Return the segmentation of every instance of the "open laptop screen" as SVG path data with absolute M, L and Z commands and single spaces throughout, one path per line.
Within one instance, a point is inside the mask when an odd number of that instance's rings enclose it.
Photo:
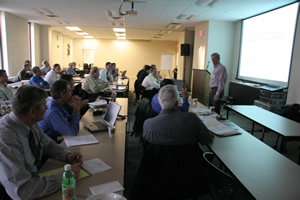
M 108 124 L 112 126 L 114 126 L 116 120 L 118 115 L 121 108 L 121 106 L 113 102 L 110 102 L 110 103 L 105 113 L 103 120 Z
M 182 91 L 183 85 L 183 80 L 173 79 L 172 80 L 177 87 L 178 91 Z

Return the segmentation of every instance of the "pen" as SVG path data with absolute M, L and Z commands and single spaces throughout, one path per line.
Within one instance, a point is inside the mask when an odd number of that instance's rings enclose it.
M 79 162 L 80 154 L 77 155 L 76 163 L 78 163 Z

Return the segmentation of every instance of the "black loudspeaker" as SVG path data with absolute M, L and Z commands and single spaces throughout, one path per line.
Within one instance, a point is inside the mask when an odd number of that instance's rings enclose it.
M 190 56 L 190 45 L 188 44 L 181 44 L 181 56 Z

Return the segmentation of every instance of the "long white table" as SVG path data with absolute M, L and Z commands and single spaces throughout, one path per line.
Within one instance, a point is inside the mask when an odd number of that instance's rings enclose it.
M 92 193 L 89 191 L 89 187 L 114 181 L 119 181 L 122 186 L 124 182 L 125 149 L 126 127 L 126 120 L 121 121 L 117 120 L 114 131 L 112 137 L 109 136 L 107 131 L 102 132 L 94 133 L 94 136 L 99 140 L 99 144 L 86 145 L 74 147 L 68 147 L 73 152 L 80 152 L 83 156 L 83 161 L 90 160 L 90 159 L 99 158 L 107 164 L 112 167 L 112 169 L 99 173 L 93 175 L 77 181 L 76 184 L 76 192 L 77 194 L 86 196 Z M 78 136 L 90 134 L 91 133 L 84 128 L 82 121 L 89 122 L 100 120 L 102 116 L 93 116 L 93 110 L 91 109 L 86 113 L 81 120 L 80 125 L 80 130 Z M 39 173 L 63 167 L 65 162 L 52 159 L 48 159 L 47 161 L 39 171 Z M 121 98 L 116 100 L 118 104 L 122 105 L 120 113 L 122 115 L 127 115 L 128 103 L 128 98 Z M 61 199 L 61 190 L 42 199 L 47 199 L 52 200 Z M 117 193 L 123 194 L 122 191 Z M 61 145 L 65 145 L 63 141 Z
M 239 131 L 243 134 L 226 137 L 221 137 L 215 136 L 213 143 L 206 146 L 216 155 L 240 182 L 253 196 L 255 198 L 259 200 L 279 200 L 286 199 L 293 200 L 300 199 L 300 192 L 299 188 L 300 184 L 300 166 L 285 157 L 244 130 L 239 127 Z M 202 107 L 204 106 L 198 103 L 197 107 Z
M 300 140 L 300 123 L 294 121 L 281 116 L 277 114 L 273 113 L 269 111 L 253 105 L 234 105 L 230 106 L 231 105 L 227 106 L 226 107 L 240 114 L 256 123 L 257 123 L 273 131 L 281 136 L 282 136 L 282 141 L 280 147 L 280 151 L 282 154 L 284 146 L 284 142 L 290 140 Z M 252 129 L 252 135 L 253 133 L 253 127 Z M 277 140 L 276 145 L 277 147 L 277 144 L 278 140 Z

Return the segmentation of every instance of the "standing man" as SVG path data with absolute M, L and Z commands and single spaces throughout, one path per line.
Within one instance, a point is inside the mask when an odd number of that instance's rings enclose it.
M 221 101 L 219 99 L 223 97 L 224 95 L 224 89 L 226 84 L 227 78 L 227 74 L 226 69 L 220 62 L 220 55 L 217 53 L 213 53 L 211 56 L 212 63 L 214 64 L 214 68 L 211 74 L 210 84 L 210 88 L 211 88 L 208 94 L 209 98 L 209 106 L 215 106 L 215 111 L 220 114 Z
M 61 160 L 72 163 L 72 170 L 78 179 L 80 172 L 80 166 L 82 163 L 82 156 L 78 153 L 72 153 L 67 149 L 62 146 L 57 144 L 42 132 L 37 122 L 43 119 L 47 109 L 46 102 L 47 95 L 45 91 L 37 87 L 30 85 L 26 85 L 18 88 L 12 99 L 12 109 L 13 111 L 1 118 L 0 123 L 0 182 L 0 194 L 3 199 L 39 199 L 61 189 L 62 173 L 59 173 L 41 178 L 37 176 L 38 167 L 41 163 L 42 156 L 45 155 Z M 79 163 L 76 163 L 77 154 L 79 157 Z
M 7 85 L 8 76 L 7 75 L 5 70 L 0 70 L 0 98 L 3 100 L 10 100 L 13 94 L 13 89 L 12 87 Z
M 44 80 L 41 76 L 42 72 L 38 66 L 34 66 L 32 70 L 34 74 L 34 76 L 30 79 L 29 83 L 33 85 L 44 89 L 48 89 L 50 88 L 50 84 L 48 82 L 44 81 Z
M 51 69 L 51 67 L 48 61 L 46 60 L 45 59 L 42 63 L 43 67 L 42 65 L 41 72 L 42 72 L 41 75 L 42 76 L 46 75 Z
M 60 78 L 60 73 L 61 69 L 59 64 L 54 64 L 53 67 L 53 69 L 49 71 L 45 77 L 45 79 L 50 85 L 54 82 Z
M 109 62 L 107 62 L 104 69 L 103 68 L 100 72 L 99 80 L 100 78 L 101 82 L 105 84 L 106 83 L 111 82 L 113 81 L 113 77 L 110 72 L 111 70 L 111 63 Z
M 48 110 L 46 111 L 44 119 L 38 123 L 41 128 L 44 132 L 46 134 L 54 140 L 56 141 L 57 137 L 63 134 L 67 135 L 76 136 L 79 130 L 80 110 L 81 99 L 77 96 L 72 96 L 72 90 L 68 81 L 64 80 L 57 80 L 52 84 L 50 89 L 50 93 L 52 97 L 47 103 Z M 73 112 L 70 116 L 67 111 L 63 107 L 64 103 L 69 103 L 70 106 L 73 107 Z

